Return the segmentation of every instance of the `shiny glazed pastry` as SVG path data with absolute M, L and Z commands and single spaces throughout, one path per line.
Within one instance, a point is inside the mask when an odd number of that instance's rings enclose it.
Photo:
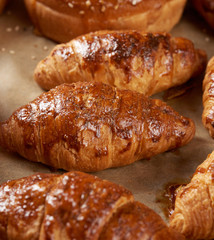
M 179 21 L 187 0 L 122 0 L 71 0 L 25 0 L 25 3 L 31 18 L 36 28 L 41 34 L 58 42 L 66 42 L 80 35 L 94 31 L 101 30 L 111 30 L 134 29 L 136 30 L 153 32 L 160 31 L 170 31 L 177 22 Z
M 144 205 L 139 202 L 134 201 L 132 193 L 121 186 L 115 184 L 81 172 L 70 172 L 62 175 L 48 174 L 37 174 L 16 180 L 8 181 L 0 186 L 0 228 L 1 240 L 45 240 L 49 239 L 56 240 L 109 240 L 118 239 L 129 240 L 133 239 L 138 240 L 147 240 L 151 239 L 162 240 L 184 240 L 184 237 L 167 227 L 159 215 Z
M 191 0 L 193 4 L 196 9 L 212 28 L 214 29 L 214 0 Z
M 142 33 L 134 31 L 99 31 L 101 32 L 92 33 L 79 37 L 66 44 L 57 45 L 52 51 L 49 56 L 40 62 L 35 70 L 34 78 L 42 88 L 48 90 L 63 83 L 67 83 L 79 81 L 100 81 L 122 89 L 128 89 L 140 92 L 148 96 L 167 89 L 174 86 L 182 84 L 205 69 L 207 60 L 205 51 L 195 49 L 193 43 L 189 40 L 182 38 L 174 38 L 167 34 L 162 34 Z
M 62 168 L 66 170 L 96 171 L 112 167 L 116 167 L 126 165 L 143 158 L 149 158 L 157 154 L 185 145 L 193 138 L 195 131 L 195 126 L 193 121 L 180 115 L 160 100 L 150 100 L 143 95 L 129 90 L 119 90 L 108 85 L 100 83 L 85 83 L 81 82 L 73 84 L 64 84 L 59 86 L 40 96 L 33 101 L 15 111 L 9 119 L 4 122 L 0 122 L 0 145 L 8 150 L 16 152 L 28 159 L 32 161 L 41 162 L 56 168 Z
M 210 136 L 214 138 L 214 57 L 213 57 L 209 60 L 208 64 L 205 77 L 203 81 L 203 106 L 204 108 L 202 116 L 202 121 L 205 127 L 208 129 Z
M 179 190 L 176 198 L 175 205 L 174 213 L 171 215 L 170 224 L 172 228 L 185 235 L 187 239 L 214 239 L 214 230 L 213 226 L 214 220 L 214 181 L 213 183 L 214 175 L 214 152 L 200 165 L 199 165 L 190 183 Z
M 0 15 L 3 11 L 5 6 L 8 1 L 9 0 L 0 0 Z

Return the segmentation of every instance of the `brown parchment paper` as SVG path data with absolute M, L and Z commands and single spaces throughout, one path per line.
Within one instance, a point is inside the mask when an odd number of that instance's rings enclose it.
M 189 181 L 196 168 L 214 149 L 214 141 L 209 135 L 202 125 L 201 121 L 202 107 L 202 92 L 201 87 L 203 76 L 193 80 L 188 85 L 188 90 L 182 95 L 173 99 L 164 98 L 166 102 L 180 113 L 193 119 L 196 125 L 196 134 L 193 140 L 187 145 L 175 151 L 164 153 L 157 156 L 149 160 L 142 160 L 128 166 L 119 168 L 105 170 L 93 174 L 122 185 L 132 191 L 136 199 L 144 203 L 153 209 L 158 213 L 167 221 L 166 217 L 163 209 L 167 206 L 161 197 L 167 185 L 171 183 L 181 183 Z M 22 0 L 13 0 L 7 7 L 3 15 L 0 16 L 0 121 L 6 120 L 12 113 L 16 109 L 32 100 L 44 91 L 33 81 L 33 72 L 38 62 L 42 59 L 47 56 L 50 51 L 56 43 L 42 37 L 38 36 L 33 33 L 33 27 L 29 19 Z M 197 47 L 206 50 L 209 58 L 214 55 L 214 33 L 193 9 L 188 5 L 180 22 L 170 33 L 175 36 L 182 36 L 191 39 Z M 42 164 L 30 162 L 15 154 L 8 153 L 4 149 L 0 149 L 0 183 L 10 179 L 14 179 L 29 175 L 38 172 L 52 172 L 50 168 Z M 162 93 L 154 97 L 162 98 L 165 95 Z M 184 85 L 180 90 L 187 89 Z M 166 93 L 170 95 L 173 90 Z

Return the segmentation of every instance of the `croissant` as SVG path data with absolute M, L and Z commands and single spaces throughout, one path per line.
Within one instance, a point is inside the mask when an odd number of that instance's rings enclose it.
M 193 4 L 193 5 L 198 12 L 206 21 L 214 30 L 214 0 L 191 0 Z
M 41 162 L 56 168 L 61 168 L 67 170 L 96 171 L 108 168 L 126 165 L 143 158 L 149 158 L 159 153 L 182 146 L 190 141 L 194 135 L 195 131 L 195 126 L 193 121 L 180 115 L 160 100 L 150 100 L 143 95 L 129 90 L 119 90 L 103 83 L 86 83 L 80 82 L 78 83 L 61 85 L 40 96 L 33 101 L 15 111 L 9 119 L 4 122 L 0 122 L 0 145 L 11 151 L 19 152 L 19 154 L 32 161 Z
M 30 16 L 37 30 L 43 35 L 58 42 L 66 42 L 80 35 L 99 30 L 112 30 L 133 29 L 143 31 L 150 31 L 154 32 L 159 31 L 164 31 L 169 32 L 179 21 L 183 12 L 187 0 L 148 0 L 144 1 L 140 0 L 78 0 L 68 0 L 64 1 L 60 0 L 25 0 L 25 3 Z
M 213 226 L 214 218 L 214 187 L 213 180 L 214 152 L 212 152 L 204 162 L 200 165 L 198 167 L 190 183 L 180 189 L 177 194 L 175 202 L 175 207 L 174 212 L 171 216 L 170 221 L 170 225 L 172 228 L 185 235 L 187 239 L 214 239 L 214 230 Z
M 203 108 L 204 106 L 202 117 L 202 121 L 206 129 L 207 128 L 208 129 L 210 136 L 214 138 L 214 111 L 213 113 L 214 105 L 214 84 L 213 86 L 214 78 L 214 57 L 212 57 L 209 61 L 207 66 L 206 73 L 205 77 L 203 81 Z
M 201 50 L 196 50 L 192 42 L 183 38 L 174 38 L 165 33 L 161 34 L 142 33 L 134 31 L 99 31 L 101 32 L 92 33 L 79 37 L 65 44 L 57 45 L 52 51 L 48 57 L 43 60 L 37 65 L 34 75 L 35 79 L 40 86 L 47 90 L 63 83 L 69 83 L 79 81 L 100 81 L 122 89 L 128 89 L 140 92 L 148 96 L 167 89 L 174 86 L 182 84 L 193 76 L 195 76 L 205 69 L 206 61 L 206 53 Z
M 183 236 L 168 227 L 163 221 L 160 216 L 151 209 L 139 202 L 134 201 L 134 198 L 131 192 L 121 186 L 88 174 L 77 172 L 70 172 L 62 175 L 50 174 L 37 174 L 16 180 L 8 181 L 0 186 L 0 232 L 2 240 L 44 240 L 48 239 L 57 240 L 61 239 L 66 240 L 85 240 L 107 240 L 120 239 L 129 240 L 133 239 L 138 240 L 147 240 L 151 239 L 162 240 L 184 240 Z

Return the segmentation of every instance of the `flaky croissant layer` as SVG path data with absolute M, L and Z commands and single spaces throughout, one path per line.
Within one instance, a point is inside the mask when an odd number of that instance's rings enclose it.
M 214 220 L 214 152 L 211 153 L 203 163 L 199 165 L 190 183 L 183 187 L 179 189 L 176 199 L 174 212 L 170 219 L 170 226 L 177 231 L 185 235 L 187 239 L 193 240 L 206 239 L 214 239 L 214 230 L 213 226 Z
M 149 96 L 177 85 L 181 85 L 192 77 L 200 73 L 205 69 L 206 61 L 206 53 L 201 50 L 195 49 L 193 44 L 189 39 L 171 37 L 168 33 L 142 33 L 135 31 L 101 31 L 81 36 L 65 44 L 57 45 L 52 51 L 49 56 L 40 62 L 35 70 L 34 78 L 41 87 L 47 90 L 63 83 L 68 83 L 80 81 L 100 81 L 122 89 L 127 89 L 134 90 Z
M 80 82 L 78 83 L 61 85 L 40 96 L 33 101 L 15 111 L 7 121 L 0 123 L 0 145 L 11 151 L 15 151 L 29 160 L 41 162 L 56 168 L 62 168 L 66 170 L 96 171 L 112 167 L 123 166 L 143 158 L 149 158 L 159 153 L 185 145 L 191 140 L 195 132 L 195 126 L 193 121 L 180 115 L 160 100 L 152 100 L 139 93 L 128 90 L 120 90 L 105 84 L 99 82 L 93 83 L 86 83 Z
M 50 174 L 37 174 L 16 180 L 8 181 L 0 186 L 0 232 L 1 240 L 75 240 L 111 240 L 115 239 L 132 240 L 147 240 L 151 239 L 164 240 L 184 240 L 183 236 L 168 228 L 159 215 L 141 203 L 135 201 L 131 192 L 120 186 L 93 176 L 79 172 L 70 172 L 62 175 Z
M 210 136 L 214 138 L 214 57 L 212 57 L 209 61 L 207 66 L 206 73 L 206 74 L 203 81 L 203 108 L 204 106 L 202 117 L 202 121 L 204 126 L 208 129 Z

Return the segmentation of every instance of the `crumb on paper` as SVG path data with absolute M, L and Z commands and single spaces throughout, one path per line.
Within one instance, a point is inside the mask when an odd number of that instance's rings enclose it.
M 9 28 L 6 28 L 6 32 L 12 32 L 12 28 L 11 27 L 7 27 Z
M 49 49 L 47 48 L 49 47 L 45 46 L 44 45 L 43 50 L 47 51 Z
M 3 52 L 7 51 L 6 50 L 6 48 L 2 47 L 1 50 Z
M 10 50 L 9 53 L 11 54 L 15 54 L 15 51 L 14 50 Z
M 33 60 L 36 60 L 36 56 L 32 55 L 34 56 L 31 56 L 32 61 Z
M 210 38 L 208 37 L 206 37 L 205 40 L 206 42 L 210 42 Z
M 17 33 L 20 29 L 20 26 L 18 25 L 17 26 L 16 25 L 14 29 Z

